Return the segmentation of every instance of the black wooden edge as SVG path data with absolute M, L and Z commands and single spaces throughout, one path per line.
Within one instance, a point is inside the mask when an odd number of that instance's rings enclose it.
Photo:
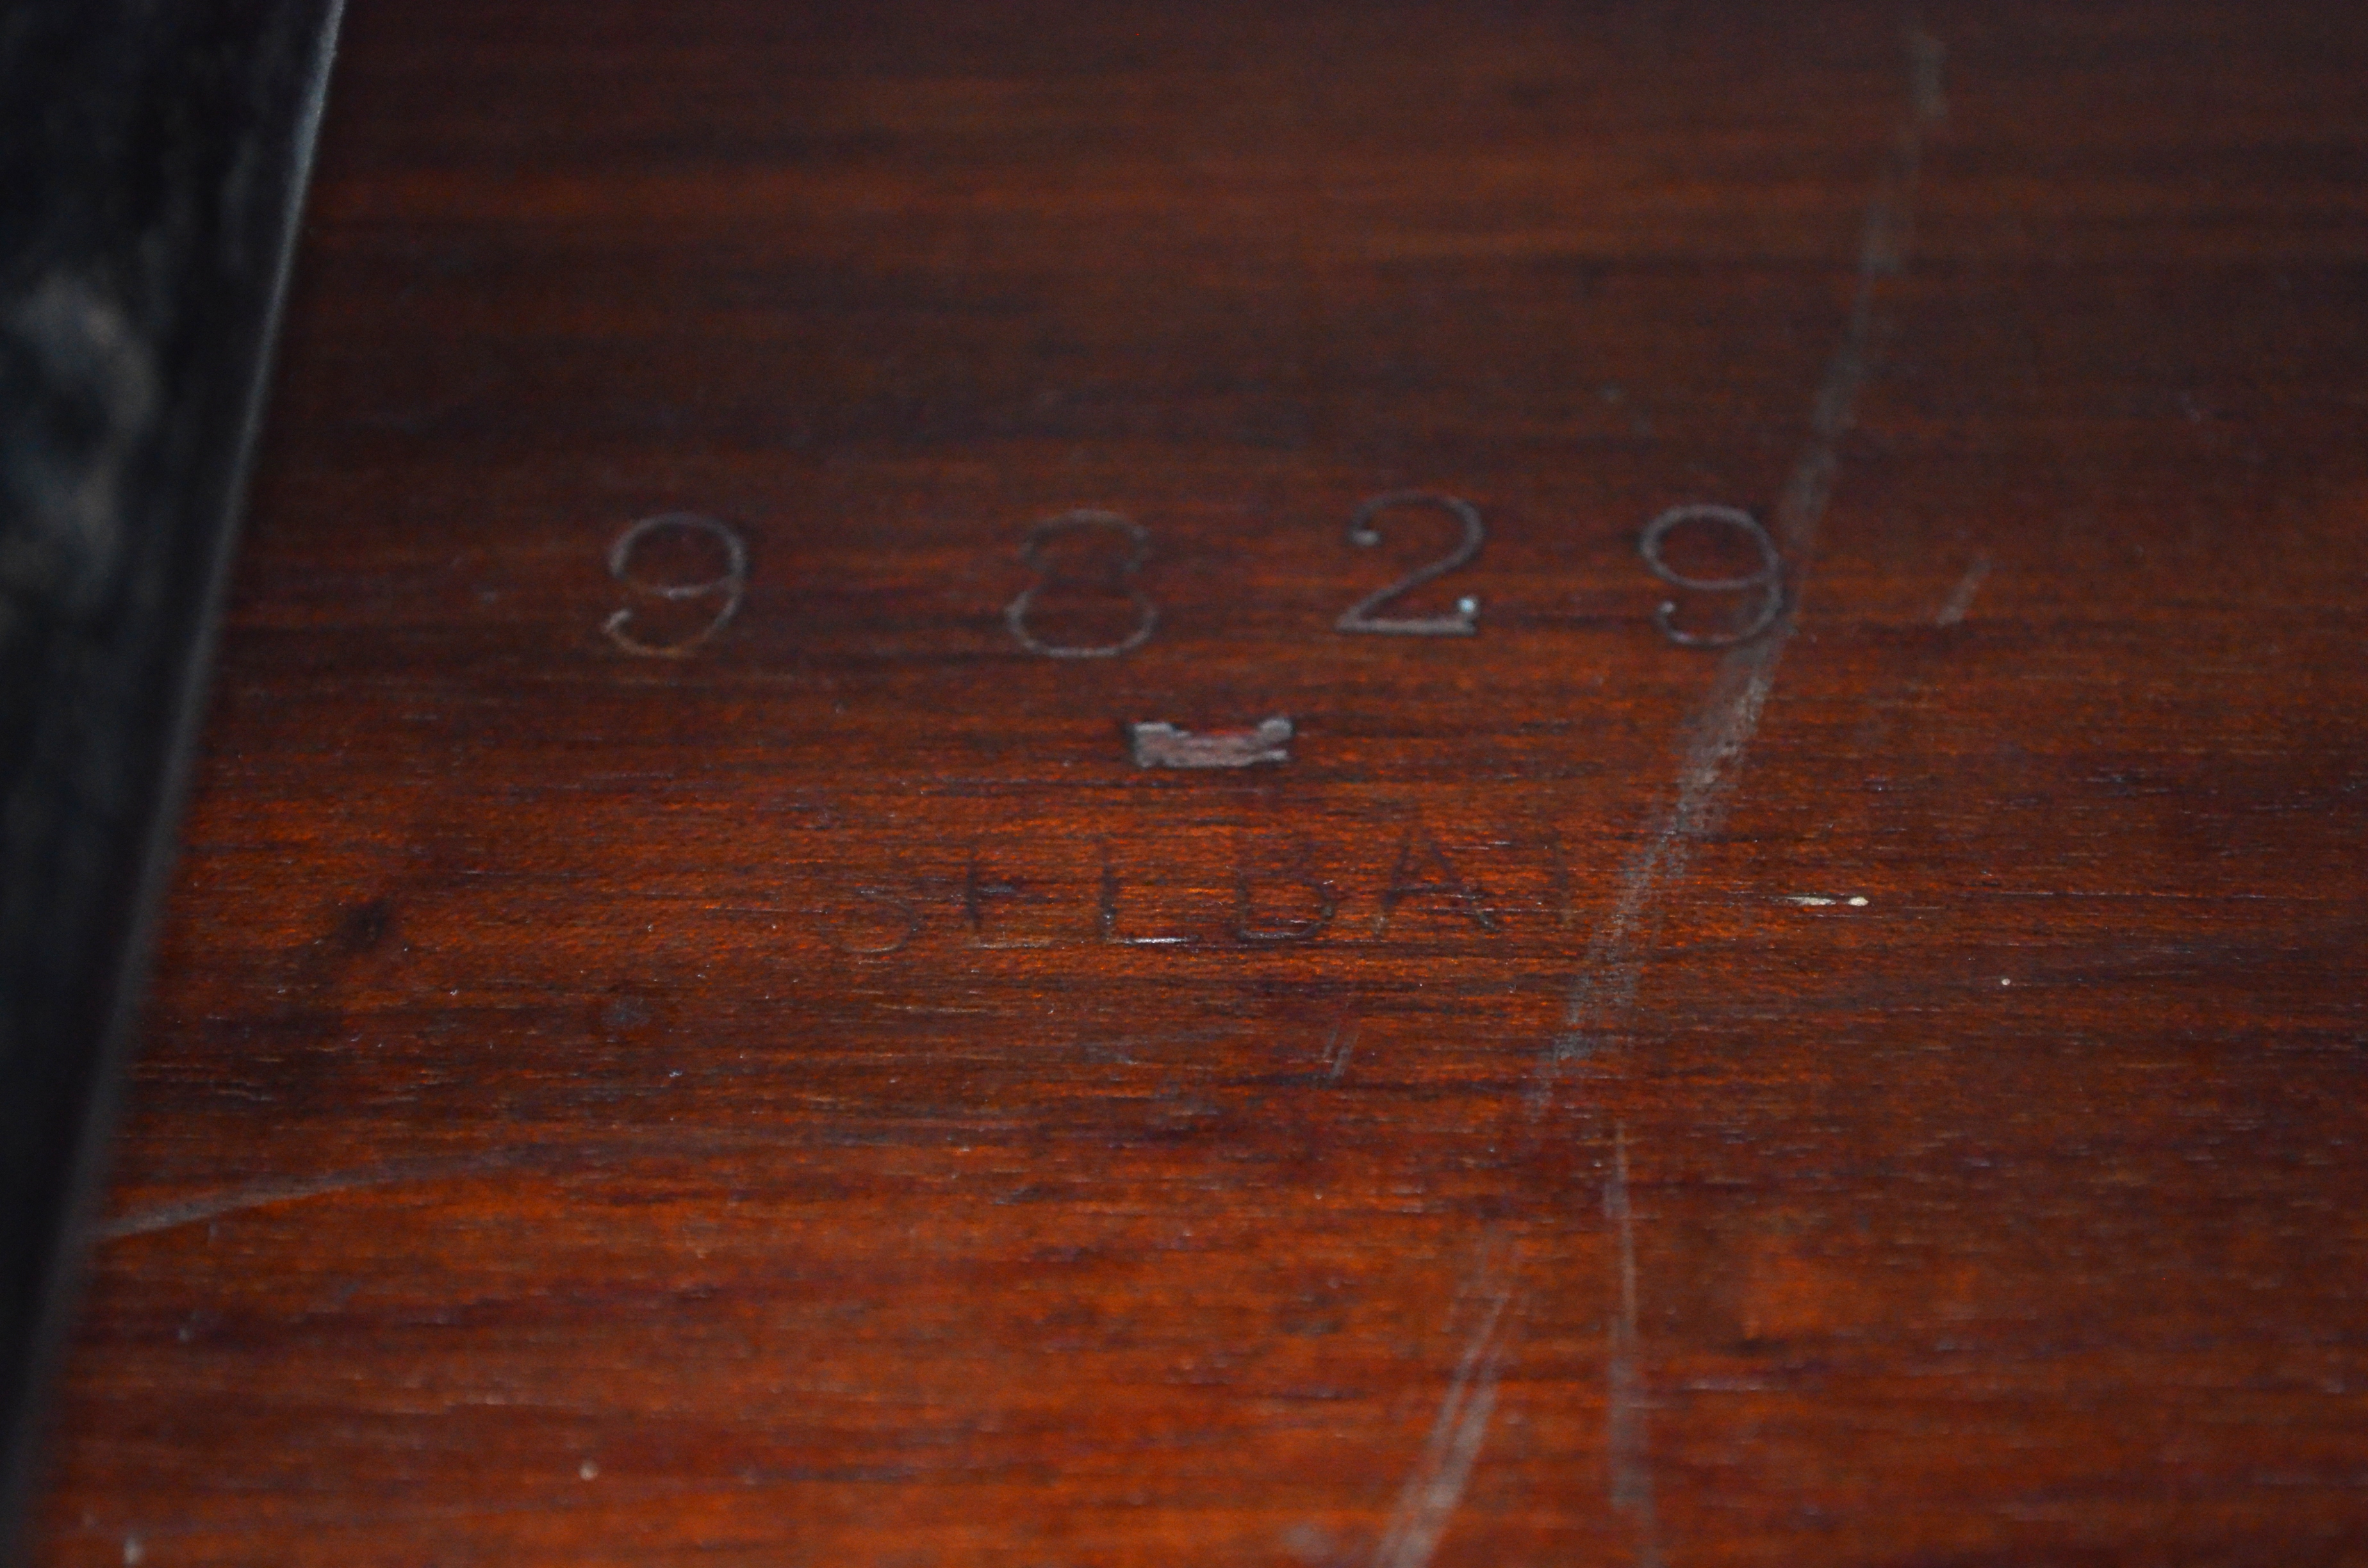
M 22 1551 L 53 1364 L 65 1335 L 180 812 L 325 93 L 342 0 L 34 0 L 0 15 L 0 1560 Z

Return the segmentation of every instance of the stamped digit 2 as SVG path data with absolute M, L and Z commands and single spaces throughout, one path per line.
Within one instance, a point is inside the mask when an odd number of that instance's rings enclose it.
M 1426 492 L 1404 491 L 1377 495 L 1361 505 L 1349 524 L 1349 541 L 1363 548 L 1380 544 L 1382 536 L 1373 525 L 1380 515 L 1393 509 L 1429 506 L 1447 511 L 1462 524 L 1463 540 L 1449 554 L 1411 572 L 1360 600 L 1338 618 L 1335 630 L 1344 633 L 1373 633 L 1426 636 L 1467 636 L 1476 633 L 1479 600 L 1469 596 L 1459 598 L 1452 614 L 1423 617 L 1383 617 L 1372 612 L 1413 589 L 1460 569 L 1475 558 L 1485 540 L 1485 528 L 1476 507 L 1460 498 Z

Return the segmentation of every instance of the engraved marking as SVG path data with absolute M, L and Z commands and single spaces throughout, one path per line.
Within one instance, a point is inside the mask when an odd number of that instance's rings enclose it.
M 1022 562 L 1039 574 L 1040 581 L 1020 592 L 1004 609 L 1008 631 L 1030 652 L 1053 658 L 1099 658 L 1119 656 L 1144 645 L 1156 630 L 1159 619 L 1157 607 L 1132 583 L 1148 558 L 1151 538 L 1144 528 L 1121 514 L 1096 510 L 1076 510 L 1035 524 L 1024 538 L 1019 553 Z M 1117 531 L 1128 540 L 1128 551 L 1117 568 L 1105 574 L 1107 588 L 1123 591 L 1138 616 L 1136 628 L 1120 642 L 1096 645 L 1047 644 L 1036 639 L 1029 628 L 1029 616 L 1043 589 L 1055 584 L 1073 581 L 1043 558 L 1043 543 L 1059 535 L 1097 529 Z
M 1410 829 L 1403 838 L 1389 884 L 1384 888 L 1373 926 L 1375 936 L 1383 935 L 1399 903 L 1410 896 L 1445 893 L 1459 903 L 1464 915 L 1484 932 L 1496 933 L 1500 927 L 1495 913 L 1487 907 L 1478 892 L 1462 877 L 1435 841 L 1418 829 Z M 1417 860 L 1440 880 L 1417 881 L 1408 880 L 1417 868 Z
M 1053 945 L 1053 937 L 991 939 L 985 935 L 987 918 L 991 906 L 990 900 L 1008 899 L 1016 902 L 1035 902 L 1017 881 L 989 880 L 982 866 L 977 849 L 973 846 L 966 864 L 962 900 L 964 916 L 973 947 L 988 949 L 1010 949 L 1038 948 Z
M 1289 744 L 1296 733 L 1292 719 L 1276 715 L 1261 721 L 1254 729 L 1198 734 L 1162 722 L 1126 724 L 1124 728 L 1133 759 L 1139 767 L 1206 768 L 1232 768 L 1261 764 L 1284 764 L 1290 760 Z
M 606 559 L 610 576 L 634 591 L 670 603 L 682 603 L 721 591 L 725 597 L 722 607 L 706 628 L 678 642 L 656 644 L 643 642 L 624 630 L 633 612 L 630 608 L 615 610 L 603 624 L 604 633 L 622 651 L 644 657 L 685 658 L 718 633 L 734 618 L 745 597 L 748 567 L 746 546 L 735 530 L 717 520 L 700 514 L 679 512 L 644 517 L 625 529 L 611 545 Z M 653 535 L 667 530 L 705 535 L 722 543 L 728 567 L 722 577 L 690 584 L 658 584 L 632 576 L 630 563 L 637 549 Z
M 1660 1561 L 1656 1515 L 1645 1424 L 1646 1402 L 1639 1358 L 1638 1295 L 1633 1212 L 1629 1195 L 1625 1123 L 1615 1123 L 1613 1171 L 1603 1190 L 1605 1213 L 1618 1239 L 1619 1296 L 1608 1375 L 1607 1426 L 1611 1506 L 1634 1520 L 1638 1568 L 1656 1568 Z
M 1952 590 L 1936 617 L 1935 625 L 1946 628 L 1964 622 L 1976 595 L 1993 568 L 1987 555 L 1977 556 L 1971 566 Z
M 1236 940 L 1248 946 L 1313 940 L 1330 926 L 1338 912 L 1339 896 L 1337 887 L 1315 873 L 1310 848 L 1304 840 L 1298 844 L 1295 863 L 1278 878 L 1288 885 L 1305 889 L 1314 895 L 1315 910 L 1310 915 L 1281 917 L 1279 924 L 1263 926 L 1257 924 L 1253 886 L 1248 868 L 1237 862 L 1235 869 L 1235 917 L 1234 934 Z
M 1725 634 L 1685 631 L 1676 625 L 1677 603 L 1666 600 L 1655 610 L 1655 623 L 1668 641 L 1692 649 L 1731 647 L 1758 637 L 1770 626 L 1784 607 L 1783 564 L 1776 547 L 1757 519 L 1736 507 L 1714 505 L 1686 505 L 1668 508 L 1649 524 L 1639 540 L 1639 553 L 1656 576 L 1675 586 L 1703 592 L 1765 590 L 1765 598 L 1749 620 Z M 1688 525 L 1719 525 L 1739 530 L 1753 544 L 1762 562 L 1759 569 L 1740 576 L 1694 577 L 1678 572 L 1666 563 L 1660 551 L 1669 532 Z
M 1349 538 L 1356 545 L 1368 548 L 1379 545 L 1383 538 L 1373 523 L 1385 511 L 1417 506 L 1436 507 L 1449 512 L 1462 525 L 1462 541 L 1444 557 L 1416 569 L 1361 599 L 1338 618 L 1335 630 L 1346 633 L 1376 633 L 1425 636 L 1467 636 L 1476 634 L 1480 601 L 1474 597 L 1461 597 L 1450 615 L 1423 617 L 1380 617 L 1372 613 L 1400 596 L 1467 565 L 1478 553 L 1485 540 L 1485 528 L 1478 510 L 1462 498 L 1421 491 L 1399 491 L 1372 497 L 1360 506 L 1349 526 Z
M 1510 1286 L 1503 1282 L 1498 1238 L 1489 1237 L 1481 1278 L 1491 1282 L 1486 1290 L 1474 1291 L 1486 1303 L 1481 1321 L 1468 1342 L 1432 1424 L 1423 1453 L 1406 1483 L 1373 1557 L 1374 1568 L 1421 1568 L 1428 1563 L 1460 1502 L 1485 1438 L 1496 1399 L 1503 1351 L 1498 1329 L 1511 1297 Z
M 803 895 L 783 903 L 707 903 L 709 912 L 757 916 L 778 930 L 784 915 L 795 917 L 807 940 L 827 950 L 873 958 L 938 947 L 979 950 L 1053 949 L 1102 940 L 1147 947 L 1236 946 L 1252 948 L 1345 940 L 1359 946 L 1387 941 L 1411 925 L 1423 938 L 1461 925 L 1490 937 L 1533 926 L 1542 930 L 1573 915 L 1553 906 L 1568 898 L 1566 867 L 1520 854 L 1526 841 L 1520 824 L 1466 822 L 1471 846 L 1439 839 L 1417 819 L 1405 822 L 1389 860 L 1367 863 L 1336 880 L 1309 839 L 1297 834 L 1263 838 L 1248 828 L 1237 828 L 1228 860 L 1200 838 L 1145 845 L 1109 836 L 1106 864 L 1035 876 L 1026 847 L 996 834 L 945 843 L 954 863 L 926 873 L 894 857 L 883 863 L 856 860 L 814 869 Z M 1456 858 L 1480 852 L 1508 855 L 1505 876 L 1552 878 L 1556 891 L 1551 903 L 1516 892 L 1499 903 L 1497 891 Z M 1170 923 L 1168 935 L 1125 934 L 1123 858 L 1134 869 L 1139 917 Z M 852 825 L 833 817 L 827 833 L 844 835 Z M 1359 918 L 1342 923 L 1359 900 L 1365 901 Z M 1075 852 L 1098 856 L 1090 841 Z
M 853 956 L 869 957 L 886 956 L 902 950 L 916 937 L 923 925 L 920 908 L 914 899 L 895 890 L 876 885 L 863 885 L 851 890 L 853 897 L 889 915 L 892 924 L 901 921 L 901 929 L 883 942 L 863 943 L 839 939 L 836 944 L 840 951 Z
M 1171 935 L 1149 937 L 1121 937 L 1117 931 L 1121 887 L 1107 841 L 1101 845 L 1099 893 L 1098 929 L 1101 941 L 1115 945 L 1146 947 L 1195 946 L 1195 938 L 1187 935 Z

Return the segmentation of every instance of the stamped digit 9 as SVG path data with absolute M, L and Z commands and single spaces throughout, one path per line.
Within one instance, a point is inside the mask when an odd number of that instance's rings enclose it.
M 721 596 L 722 605 L 705 625 L 688 635 L 669 642 L 646 642 L 627 629 L 635 612 L 631 607 L 615 610 L 604 623 L 604 633 L 622 651 L 644 657 L 685 658 L 721 631 L 734 616 L 744 597 L 747 578 L 747 551 L 739 535 L 725 524 L 698 513 L 667 513 L 641 519 L 621 532 L 608 551 L 607 563 L 610 576 L 634 593 L 669 604 L 681 604 L 712 595 Z M 667 534 L 704 536 L 717 542 L 723 553 L 725 569 L 721 575 L 689 582 L 660 584 L 633 574 L 633 557 L 643 545 Z
M 1739 616 L 1733 630 L 1721 632 L 1692 631 L 1677 625 L 1677 602 L 1665 600 L 1655 612 L 1656 625 L 1671 642 L 1690 648 L 1723 648 L 1743 643 L 1761 635 L 1773 624 L 1784 603 L 1782 562 L 1777 548 L 1760 523 L 1748 513 L 1732 506 L 1697 504 L 1674 506 L 1652 520 L 1639 540 L 1639 551 L 1649 570 L 1661 581 L 1690 591 L 1715 593 L 1757 593 L 1762 596 L 1748 615 Z M 1697 576 L 1672 568 L 1662 556 L 1665 544 L 1674 531 L 1686 527 L 1726 528 L 1741 533 L 1761 562 L 1756 570 L 1739 575 Z

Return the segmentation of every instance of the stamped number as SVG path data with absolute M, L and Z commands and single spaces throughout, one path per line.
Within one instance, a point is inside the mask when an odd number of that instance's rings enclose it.
M 1135 581 L 1150 556 L 1150 532 L 1121 513 L 1076 509 L 1039 522 L 1023 537 L 1019 554 L 1038 579 L 1004 607 L 1005 625 L 1023 648 L 1041 656 L 1064 659 L 1110 658 L 1143 647 L 1159 629 L 1160 608 Z M 1749 596 L 1720 631 L 1680 627 L 1676 600 L 1663 601 L 1654 621 L 1669 642 L 1704 650 L 1731 647 L 1762 636 L 1782 613 L 1786 600 L 1784 562 L 1765 527 L 1748 511 L 1722 505 L 1694 504 L 1672 507 L 1650 521 L 1637 542 L 1645 564 L 1662 582 L 1691 592 Z M 630 593 L 666 607 L 712 599 L 715 608 L 702 625 L 670 640 L 647 641 L 634 630 L 635 607 L 617 608 L 603 623 L 604 633 L 622 651 L 641 657 L 684 658 L 712 640 L 732 621 L 743 603 L 748 581 L 748 551 L 739 533 L 703 513 L 672 512 L 642 518 L 620 533 L 607 551 L 607 570 Z M 1469 636 L 1476 633 L 1481 604 L 1474 596 L 1460 597 L 1450 614 L 1398 617 L 1378 613 L 1411 591 L 1470 565 L 1483 547 L 1486 532 L 1478 508 L 1460 497 L 1410 489 L 1376 495 L 1360 504 L 1349 523 L 1349 541 L 1366 549 L 1383 542 L 1378 519 L 1394 509 L 1435 508 L 1457 520 L 1463 537 L 1453 549 L 1368 595 L 1336 619 L 1339 632 L 1421 636 Z M 1057 590 L 1124 600 L 1134 617 L 1132 628 L 1114 641 L 1089 642 L 1046 641 L 1030 623 L 1044 597 Z M 1669 564 L 1664 551 L 1679 530 L 1739 535 L 1759 563 L 1737 575 L 1695 575 Z M 723 572 L 685 581 L 659 580 L 635 571 L 638 555 L 670 538 L 677 551 L 703 538 L 723 552 Z M 1095 551 L 1090 564 L 1063 561 L 1053 546 L 1067 535 L 1117 534 L 1121 549 Z
M 1665 600 L 1656 611 L 1655 619 L 1662 633 L 1675 644 L 1699 648 L 1723 648 L 1748 642 L 1766 631 L 1782 609 L 1784 593 L 1782 558 L 1760 522 L 1742 509 L 1719 505 L 1685 505 L 1666 511 L 1648 525 L 1639 541 L 1639 551 L 1648 568 L 1664 583 L 1691 591 L 1756 593 L 1762 596 L 1748 616 L 1740 618 L 1735 630 L 1714 633 L 1688 631 L 1675 624 L 1676 602 Z M 1740 532 L 1758 553 L 1761 565 L 1755 571 L 1737 576 L 1695 577 L 1678 572 L 1664 561 L 1661 549 L 1671 532 L 1690 525 L 1727 528 Z
M 1156 631 L 1159 617 L 1156 606 L 1133 582 L 1149 555 L 1150 537 L 1147 530 L 1123 516 L 1107 511 L 1076 510 L 1037 523 L 1029 530 L 1019 551 L 1021 562 L 1039 574 L 1039 581 L 1022 591 L 1005 608 L 1005 621 L 1013 637 L 1030 652 L 1047 657 L 1070 659 L 1114 657 L 1142 647 Z M 1042 593 L 1054 585 L 1096 587 L 1106 593 L 1122 593 L 1137 615 L 1134 629 L 1119 642 L 1098 644 L 1048 643 L 1035 637 L 1029 619 Z M 1096 530 L 1117 532 L 1127 540 L 1126 553 L 1112 563 L 1107 559 L 1097 579 L 1082 584 L 1045 557 L 1044 547 L 1059 536 Z
M 747 582 L 747 551 L 739 535 L 725 524 L 699 513 L 667 513 L 641 519 L 623 531 L 609 549 L 608 568 L 612 577 L 633 592 L 668 603 L 680 603 L 720 595 L 721 606 L 705 627 L 678 641 L 655 643 L 643 642 L 626 629 L 634 613 L 631 608 L 618 609 L 603 623 L 606 635 L 624 652 L 649 657 L 685 658 L 723 629 L 740 608 Z M 707 536 L 721 544 L 727 566 L 723 575 L 689 583 L 658 583 L 633 574 L 632 558 L 643 543 L 663 533 Z
M 1480 606 L 1476 597 L 1461 597 L 1451 614 L 1417 617 L 1384 617 L 1373 612 L 1413 589 L 1463 568 L 1478 554 L 1486 536 L 1478 509 L 1460 498 L 1428 492 L 1406 491 L 1376 495 L 1360 506 L 1349 526 L 1349 539 L 1359 547 L 1373 547 L 1383 540 L 1374 520 L 1388 510 L 1425 506 L 1446 510 L 1462 524 L 1462 541 L 1449 554 L 1413 571 L 1363 598 L 1339 616 L 1335 629 L 1343 633 L 1374 633 L 1427 636 L 1466 636 L 1475 634 Z

